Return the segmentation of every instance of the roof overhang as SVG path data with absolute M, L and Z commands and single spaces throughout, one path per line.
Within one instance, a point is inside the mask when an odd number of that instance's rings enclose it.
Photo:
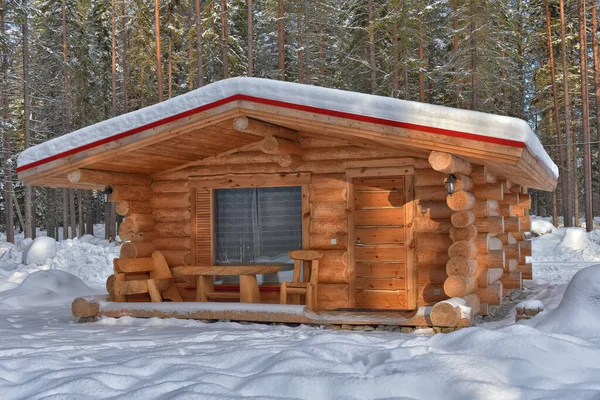
M 183 167 L 197 160 L 233 151 L 261 140 L 261 135 L 239 132 L 232 128 L 231 120 L 237 117 L 245 116 L 314 137 L 331 138 L 369 146 L 381 146 L 425 157 L 432 151 L 449 152 L 479 165 L 486 165 L 496 174 L 518 184 L 547 191 L 555 190 L 557 177 L 555 167 L 539 144 L 522 138 L 512 139 L 507 135 L 487 135 L 474 133 L 479 122 L 482 130 L 490 129 L 485 124 L 495 122 L 494 116 L 484 119 L 488 115 L 456 109 L 459 117 L 474 119 L 468 131 L 443 128 L 443 121 L 432 124 L 419 123 L 419 118 L 386 118 L 390 113 L 362 113 L 359 107 L 326 107 L 308 104 L 307 98 L 290 96 L 253 95 L 246 93 L 222 93 L 229 94 L 223 97 L 213 96 L 210 101 L 195 107 L 179 107 L 175 113 L 158 113 L 159 118 L 144 123 L 142 116 L 145 111 L 168 105 L 169 101 L 103 122 L 104 131 L 113 129 L 94 140 L 89 134 L 93 126 L 86 128 L 89 138 L 81 145 L 76 144 L 77 132 L 73 132 L 70 143 L 62 137 L 35 147 L 19 163 L 17 170 L 19 179 L 29 185 L 102 189 L 99 185 L 71 184 L 65 176 L 72 170 L 82 168 L 157 176 L 164 172 Z M 413 107 L 415 103 L 373 96 L 350 93 L 357 96 L 354 100 L 378 102 L 388 107 L 399 102 Z M 430 105 L 417 105 L 425 111 L 454 110 Z M 314 91 L 329 94 L 330 89 L 315 88 Z M 372 109 L 372 104 L 365 104 L 365 109 Z

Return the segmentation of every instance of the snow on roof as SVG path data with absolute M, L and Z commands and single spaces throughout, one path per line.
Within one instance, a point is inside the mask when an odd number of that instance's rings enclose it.
M 219 81 L 160 103 L 89 126 L 25 150 L 18 156 L 17 169 L 26 169 L 70 154 L 85 146 L 93 146 L 98 142 L 105 143 L 115 136 L 159 122 L 200 107 L 208 106 L 228 98 L 241 95 L 344 113 L 430 128 L 454 131 L 495 139 L 499 142 L 506 142 L 518 147 L 525 146 L 558 178 L 558 168 L 553 162 L 532 130 L 524 120 L 519 119 L 392 98 L 267 79 L 242 77 Z

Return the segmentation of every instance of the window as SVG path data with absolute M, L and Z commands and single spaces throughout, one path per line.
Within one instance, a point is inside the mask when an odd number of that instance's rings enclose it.
M 278 265 L 289 264 L 282 270 L 291 270 L 293 266 L 287 254 L 290 250 L 302 249 L 302 187 L 279 187 L 232 189 L 214 189 L 214 230 L 213 234 L 215 265 L 232 265 L 273 264 Z M 279 278 L 274 276 L 263 279 L 270 282 L 279 282 Z

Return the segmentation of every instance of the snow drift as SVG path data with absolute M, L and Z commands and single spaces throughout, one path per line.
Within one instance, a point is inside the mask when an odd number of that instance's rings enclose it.
M 18 287 L 0 293 L 0 308 L 13 309 L 61 304 L 69 304 L 75 298 L 81 296 L 85 296 L 94 294 L 92 290 L 80 279 L 75 276 L 65 272 L 57 270 L 50 270 L 46 271 L 38 271 L 29 275 Z
M 56 240 L 50 237 L 38 237 L 30 242 L 23 252 L 22 257 L 23 264 L 32 264 L 43 265 L 47 259 L 55 258 L 56 254 Z M 25 239 L 19 243 L 17 248 L 22 247 L 22 242 L 28 242 L 28 239 Z
M 600 337 L 600 265 L 595 265 L 583 269 L 576 273 L 567 287 L 563 299 L 555 310 L 542 312 L 526 324 L 546 332 L 564 334 L 590 339 Z

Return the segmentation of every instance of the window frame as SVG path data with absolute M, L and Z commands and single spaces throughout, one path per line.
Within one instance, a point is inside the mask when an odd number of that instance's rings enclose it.
M 309 196 L 311 174 L 307 172 L 298 172 L 294 173 L 250 174 L 230 174 L 213 176 L 193 177 L 188 178 L 191 194 L 191 209 L 192 219 L 191 223 L 192 251 L 192 258 L 194 265 L 208 265 L 215 265 L 214 236 L 214 189 L 257 188 L 294 186 L 301 187 L 302 205 L 302 249 L 309 249 L 309 241 L 310 211 Z M 203 244 L 203 248 L 210 248 L 210 258 L 205 257 L 199 261 L 198 243 L 198 218 L 197 211 L 199 193 L 202 193 L 203 201 L 209 201 L 210 216 L 204 215 L 210 218 L 210 245 Z

